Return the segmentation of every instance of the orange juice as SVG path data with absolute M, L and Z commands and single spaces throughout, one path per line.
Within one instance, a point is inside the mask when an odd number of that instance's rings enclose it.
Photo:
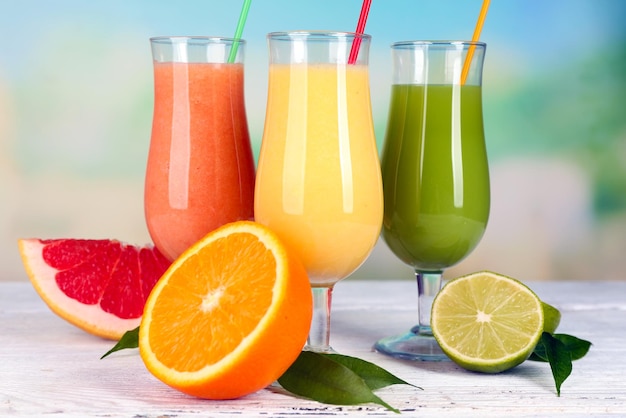
M 382 182 L 371 116 L 367 65 L 301 64 L 271 64 L 270 68 L 267 112 L 255 192 L 255 218 L 275 231 L 287 244 L 298 252 L 307 269 L 313 286 L 330 286 L 351 273 L 366 259 L 377 240 L 380 231 L 383 213 Z
M 153 122 L 145 185 L 145 214 L 150 234 L 155 244 L 164 255 L 172 260 L 207 233 L 230 221 L 253 219 L 254 167 L 244 104 L 243 64 L 164 62 L 154 61 L 155 98 Z

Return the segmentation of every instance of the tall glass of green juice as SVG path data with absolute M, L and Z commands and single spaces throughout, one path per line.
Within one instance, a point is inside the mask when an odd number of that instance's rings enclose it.
M 433 338 L 430 326 L 430 311 L 433 298 L 440 289 L 443 270 L 460 262 L 477 246 L 485 231 L 489 215 L 490 201 L 489 174 L 482 115 L 482 67 L 486 45 L 482 43 L 437 41 L 410 41 L 393 43 L 392 48 L 394 71 L 389 116 L 382 158 L 382 172 L 384 196 L 384 217 L 382 234 L 387 245 L 398 258 L 415 269 L 418 287 L 419 324 L 413 327 L 407 334 L 385 338 L 374 344 L 378 351 L 399 358 L 436 361 L 447 359 Z

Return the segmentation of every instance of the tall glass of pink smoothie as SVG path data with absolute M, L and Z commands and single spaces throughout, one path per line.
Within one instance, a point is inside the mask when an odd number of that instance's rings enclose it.
M 244 72 L 243 63 L 244 41 L 226 38 L 208 37 L 151 37 L 154 72 L 154 114 L 145 183 L 145 217 L 150 234 L 157 248 L 171 261 L 210 231 L 229 222 L 252 219 L 255 174 L 244 101 Z M 230 51 L 236 44 L 237 52 L 234 62 L 228 62 Z

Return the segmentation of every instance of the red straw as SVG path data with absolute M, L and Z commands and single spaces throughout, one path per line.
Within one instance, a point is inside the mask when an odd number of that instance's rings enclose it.
M 363 35 L 372 0 L 364 0 L 362 6 L 356 30 L 356 34 Z M 357 59 L 360 46 L 361 42 L 361 37 L 357 36 L 353 41 L 349 57 L 348 64 L 355 64 Z

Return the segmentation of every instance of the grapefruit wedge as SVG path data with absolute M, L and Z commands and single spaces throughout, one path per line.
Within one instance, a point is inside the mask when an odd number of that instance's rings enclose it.
M 145 302 L 156 282 L 171 264 L 156 248 L 150 245 L 142 247 L 125 244 L 116 240 L 60 239 L 20 239 L 18 243 L 20 254 L 27 273 L 33 286 L 52 311 L 74 325 L 91 334 L 108 339 L 118 340 L 125 332 L 139 326 Z

